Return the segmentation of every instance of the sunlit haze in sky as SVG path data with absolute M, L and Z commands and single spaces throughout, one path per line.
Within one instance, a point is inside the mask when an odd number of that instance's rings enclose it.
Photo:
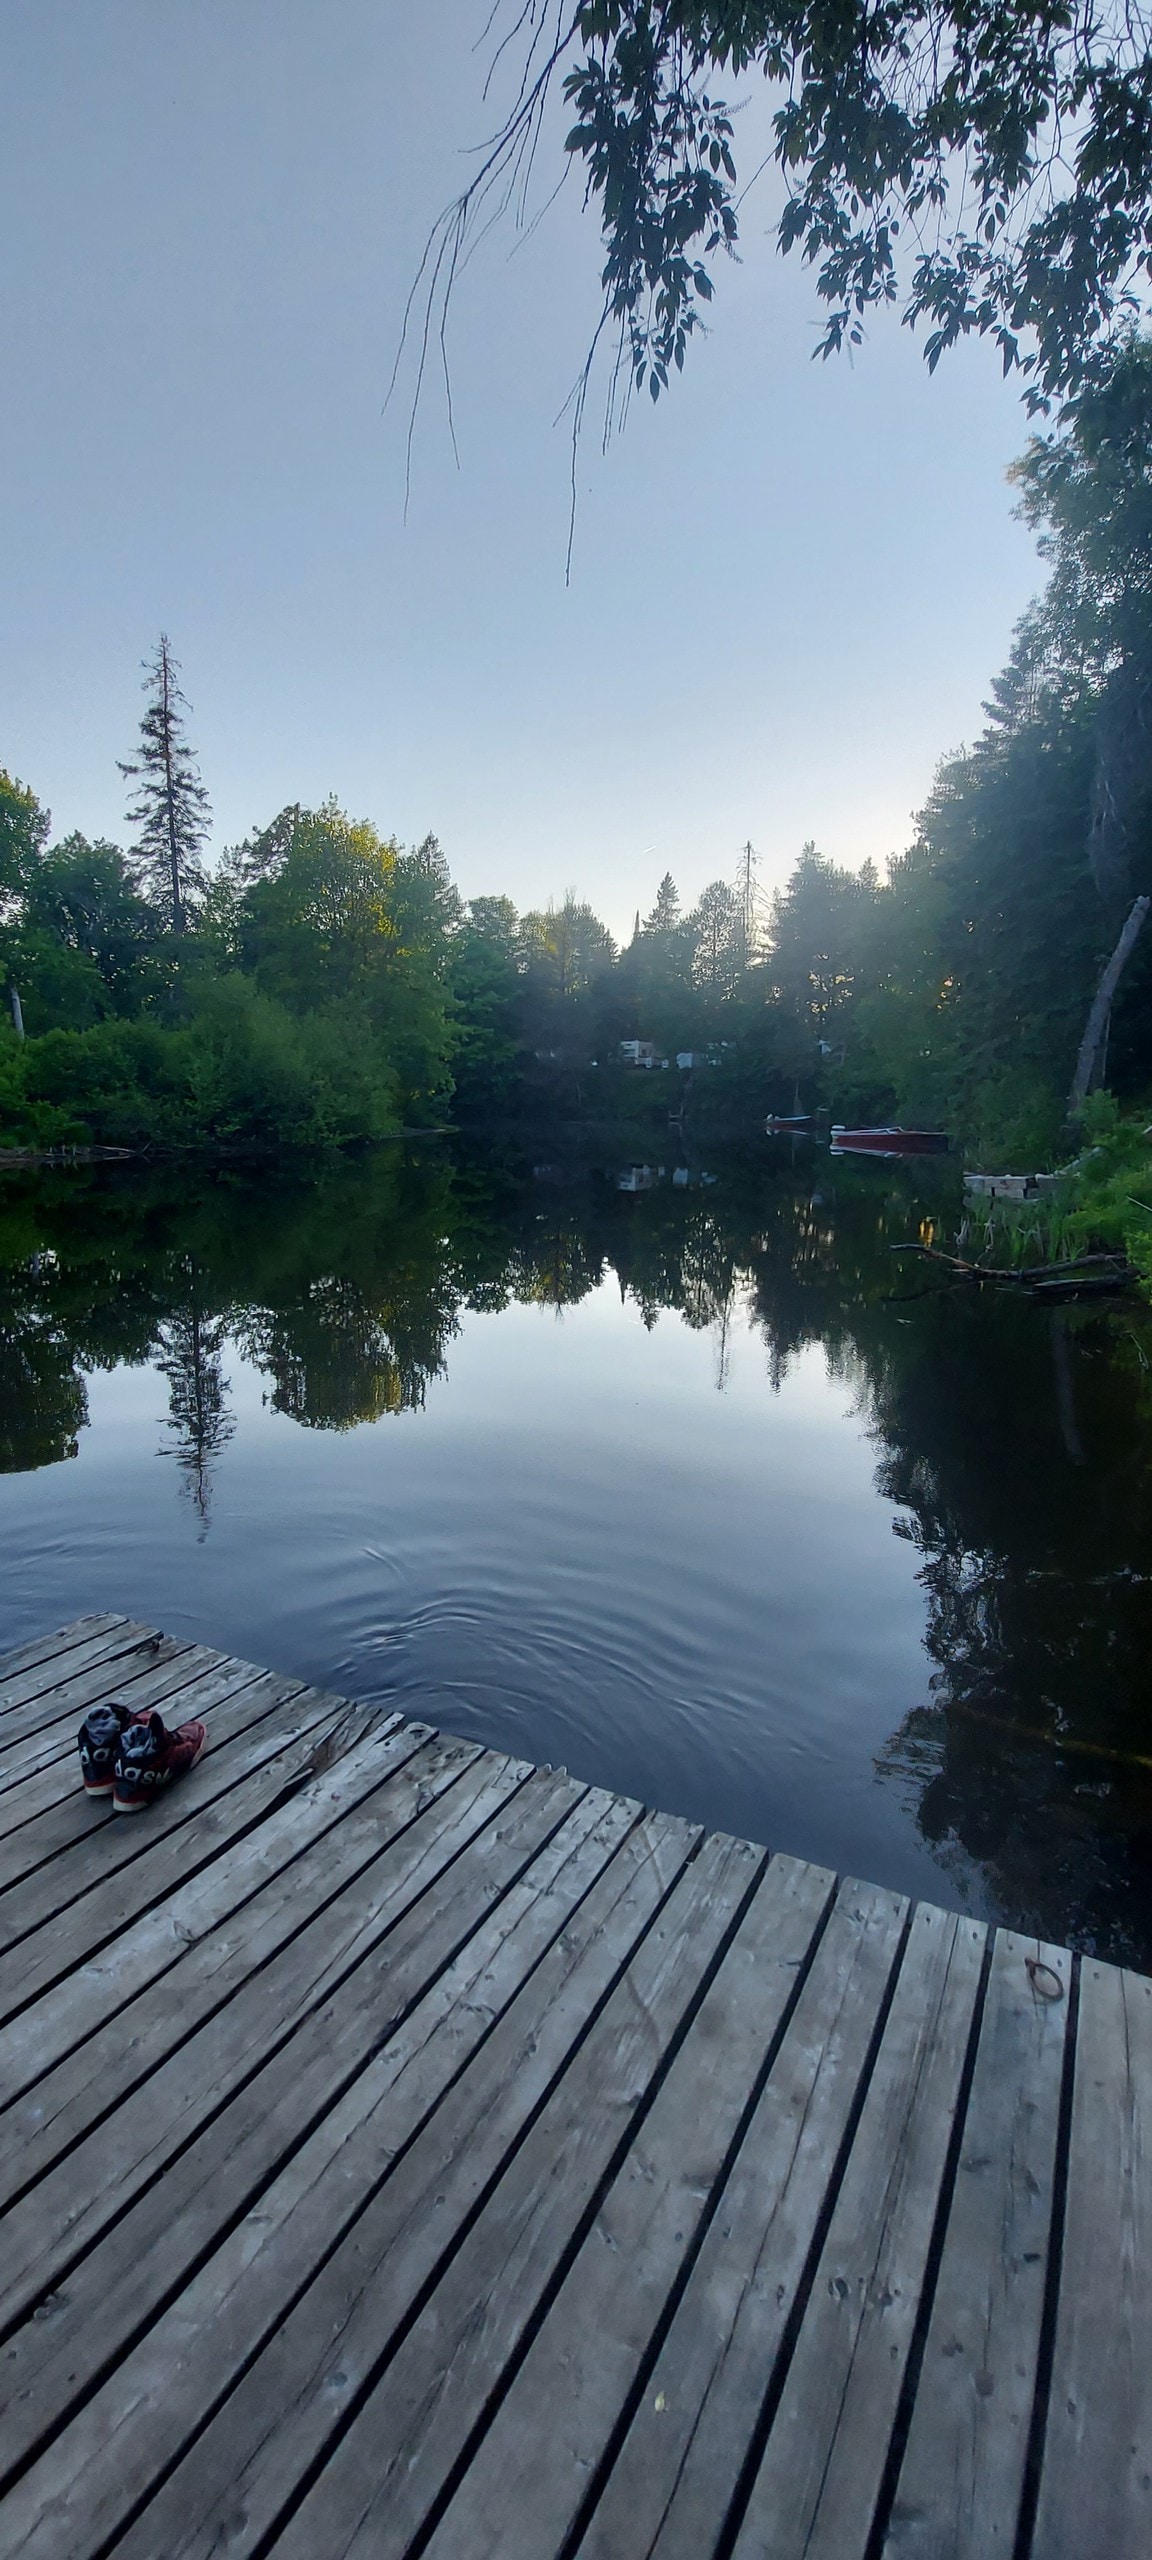
M 140 661 L 165 627 L 180 659 L 219 849 L 291 802 L 329 795 L 409 842 L 435 830 L 465 896 L 503 890 L 523 908 L 575 887 L 622 933 L 669 868 L 687 901 L 754 841 L 767 886 L 785 875 L 806 837 L 846 864 L 903 847 L 940 755 L 968 738 L 1039 570 L 1004 477 L 1028 424 L 989 347 L 966 348 L 929 380 L 916 341 L 880 320 L 856 361 L 811 362 L 820 314 L 808 276 L 773 251 L 771 190 L 745 205 L 741 263 L 718 271 L 714 326 L 666 402 L 640 401 L 605 456 L 592 407 L 579 461 L 573 580 L 565 587 L 570 451 L 561 411 L 598 315 L 599 231 L 572 181 L 521 245 L 509 226 L 484 242 L 458 287 L 449 330 L 459 469 L 436 375 L 418 420 L 407 522 L 403 466 L 412 374 L 384 408 L 403 304 L 431 222 L 468 172 L 510 83 L 484 103 L 486 0 L 182 0 L 88 0 L 82 9 L 5 0 L 0 220 L 3 320 L 0 445 L 6 611 L 0 636 L 0 757 L 51 806 L 55 830 L 125 836 L 118 767 L 136 739 Z M 542 206 L 561 167 L 559 103 L 535 182 Z M 765 107 L 754 97 L 739 144 L 750 168 Z

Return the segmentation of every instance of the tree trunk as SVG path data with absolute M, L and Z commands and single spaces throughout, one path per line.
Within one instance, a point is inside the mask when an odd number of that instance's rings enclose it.
M 1152 899 L 1144 895 L 1134 901 L 1114 950 L 1100 977 L 1079 1051 L 1068 1107 L 1069 1121 L 1078 1119 L 1099 1067 L 1107 1037 L 1110 1011 L 1122 973 L 1152 906 Z
M 9 987 L 9 999 L 16 1039 L 23 1041 L 25 1034 L 20 994 L 16 985 L 13 981 Z

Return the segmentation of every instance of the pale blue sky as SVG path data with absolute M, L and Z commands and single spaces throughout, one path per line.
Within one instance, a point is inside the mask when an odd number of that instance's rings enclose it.
M 382 413 L 399 318 L 425 233 L 494 118 L 481 99 L 486 0 L 74 0 L 0 0 L 5 139 L 0 160 L 0 471 L 5 608 L 0 636 L 0 757 L 48 801 L 57 828 L 124 835 L 118 757 L 134 745 L 140 660 L 165 626 L 181 660 L 219 848 L 294 799 L 338 798 L 409 841 L 436 830 L 465 894 L 504 890 L 523 907 L 575 886 L 620 930 L 670 867 L 686 897 L 733 866 L 750 834 L 771 886 L 809 836 L 844 863 L 901 848 L 940 755 L 979 727 L 981 701 L 1040 573 L 1003 476 L 1028 427 L 990 349 L 965 349 L 929 380 L 909 333 L 880 322 L 857 361 L 810 362 L 819 316 L 806 276 L 771 250 L 771 200 L 746 207 L 742 263 L 719 274 L 715 329 L 666 403 L 640 405 L 604 459 L 593 419 L 582 450 L 574 582 L 565 590 L 569 446 L 555 420 L 597 315 L 598 233 L 571 186 L 516 255 L 510 231 L 485 245 L 459 287 L 451 329 L 459 472 L 433 385 L 417 439 L 412 504 L 403 522 L 403 406 Z

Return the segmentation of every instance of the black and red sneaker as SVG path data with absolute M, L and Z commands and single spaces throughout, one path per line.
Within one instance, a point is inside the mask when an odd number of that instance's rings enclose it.
M 121 1814 L 145 1810 L 165 1787 L 192 1768 L 205 1750 L 207 1735 L 205 1723 L 194 1719 L 170 1731 L 156 1710 L 124 1727 L 119 1739 L 114 1772 L 113 1811 Z
M 116 1760 L 122 1735 L 126 1727 L 137 1720 L 136 1711 L 118 1702 L 110 1702 L 91 1708 L 80 1730 L 78 1740 L 81 1776 L 86 1793 L 94 1797 L 107 1797 L 113 1794 Z

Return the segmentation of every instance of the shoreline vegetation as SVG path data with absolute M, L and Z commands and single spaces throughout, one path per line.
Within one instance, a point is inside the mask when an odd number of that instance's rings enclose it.
M 1143 1112 L 1124 1115 L 1112 1094 L 1101 1091 L 1087 1100 L 1081 1134 L 1088 1142 L 1073 1161 L 1059 1168 L 1053 1186 L 1020 1206 L 994 1199 L 982 1213 L 970 1204 L 957 1241 L 985 1271 L 998 1261 L 1022 1277 L 1110 1257 L 1121 1267 L 1124 1279 L 1152 1297 L 1152 1131 Z
M 463 899 L 434 835 L 410 848 L 330 800 L 316 810 L 292 804 L 207 868 L 208 805 L 166 636 L 147 668 L 127 848 L 76 833 L 53 842 L 49 814 L 28 784 L 0 775 L 0 1159 L 85 1150 L 211 1154 L 367 1145 L 405 1130 L 601 1126 L 634 1131 L 638 1147 L 761 1127 L 766 1114 L 826 1110 L 834 1122 L 911 1122 L 946 1129 L 963 1161 L 989 1172 L 1058 1170 L 1059 1180 L 1020 1217 L 993 1202 L 980 1256 L 1057 1261 L 1092 1249 L 1122 1252 L 1146 1280 L 1152 1264 L 1152 930 L 1138 931 L 1152 887 L 1152 342 L 1134 332 L 1107 383 L 1083 392 L 1013 468 L 1023 516 L 1038 529 L 1049 582 L 1018 628 L 975 744 L 944 759 L 909 848 L 877 867 L 841 868 L 808 843 L 783 887 L 764 897 L 752 847 L 686 911 L 667 872 L 624 945 L 577 895 L 522 914 L 500 893 Z

